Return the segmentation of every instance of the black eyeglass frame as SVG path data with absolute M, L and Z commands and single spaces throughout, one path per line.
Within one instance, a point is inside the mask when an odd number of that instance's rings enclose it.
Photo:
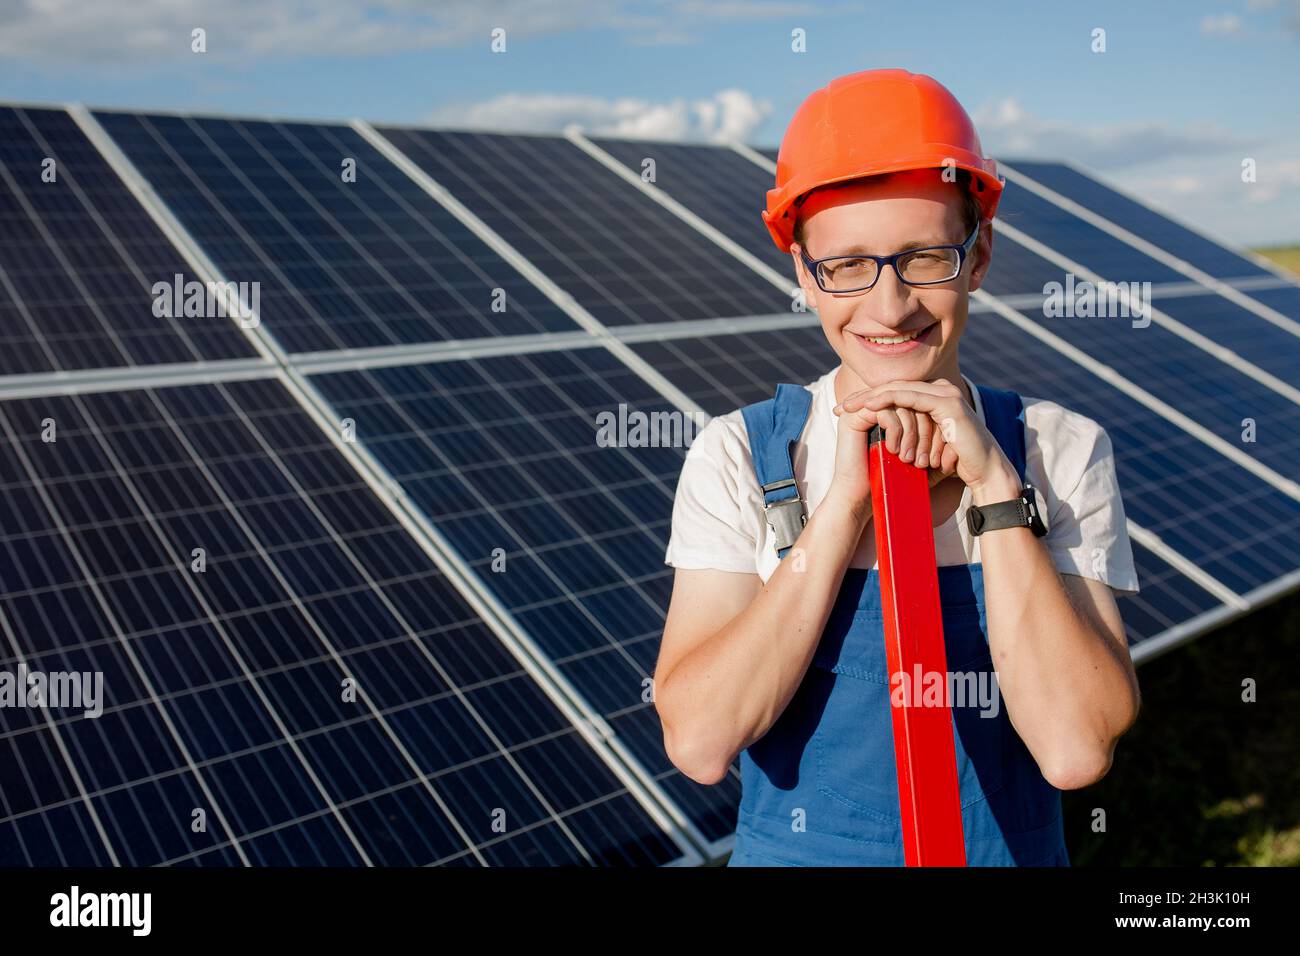
M 867 254 L 859 254 L 824 257 L 810 260 L 801 244 L 800 255 L 805 265 L 819 287 L 829 294 L 842 294 L 869 290 L 878 282 L 886 265 L 893 268 L 899 281 L 908 286 L 926 286 L 949 282 L 960 274 L 979 234 L 981 224 L 977 223 L 968 237 L 961 244 L 946 244 L 905 250 L 888 256 L 875 256 Z M 956 270 L 947 278 L 918 282 L 906 280 L 895 264 L 898 259 L 919 253 L 952 249 L 958 251 L 958 261 Z M 822 263 L 848 259 L 874 259 L 878 271 L 870 284 L 852 289 L 828 289 L 822 281 L 818 268 Z

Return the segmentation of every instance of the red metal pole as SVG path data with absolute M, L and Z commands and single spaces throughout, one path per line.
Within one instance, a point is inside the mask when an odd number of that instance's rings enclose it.
M 916 678 L 936 673 L 942 676 L 943 697 L 946 705 L 948 681 L 927 471 L 903 461 L 887 449 L 879 426 L 870 432 L 868 456 L 888 668 L 891 676 L 891 710 L 906 866 L 966 866 L 951 706 L 922 706 L 920 695 L 927 685 Z M 906 674 L 903 706 L 896 706 L 900 674 Z

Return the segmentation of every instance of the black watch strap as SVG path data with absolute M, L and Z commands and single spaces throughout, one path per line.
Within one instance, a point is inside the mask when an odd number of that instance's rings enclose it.
M 1019 498 L 980 506 L 971 505 L 967 512 L 968 529 L 973 536 L 978 536 L 987 531 L 1011 527 L 1029 527 L 1037 537 L 1047 534 L 1038 511 L 1036 493 L 1031 485 L 1025 484 Z

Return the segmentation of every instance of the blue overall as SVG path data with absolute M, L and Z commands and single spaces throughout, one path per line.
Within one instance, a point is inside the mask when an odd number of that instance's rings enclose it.
M 730 866 L 904 866 L 904 857 L 878 571 L 848 567 L 811 664 L 788 705 L 766 734 L 741 753 L 742 793 Z M 1045 778 L 1012 725 L 1000 694 L 995 717 L 976 700 L 953 698 L 954 736 L 967 864 L 971 866 L 1070 866 L 1063 833 L 1060 794 Z M 754 464 L 768 503 L 797 500 L 790 447 L 801 435 L 812 395 L 803 386 L 781 384 L 775 397 L 743 408 Z M 975 673 L 997 694 L 988 644 L 981 565 L 938 567 L 948 671 Z M 1024 413 L 1017 393 L 978 386 L 988 428 L 1024 480 L 1025 463 Z M 790 536 L 777 547 L 781 559 L 789 552 Z

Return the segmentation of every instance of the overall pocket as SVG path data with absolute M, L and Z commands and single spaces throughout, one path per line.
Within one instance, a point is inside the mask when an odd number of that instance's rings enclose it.
M 818 789 L 868 819 L 896 824 L 900 818 L 888 671 L 881 619 L 877 611 L 857 611 L 848 625 L 830 623 L 809 668 L 810 687 L 822 710 L 811 741 Z M 969 681 L 958 680 L 953 687 L 955 695 L 968 686 L 974 693 L 964 700 L 958 695 L 952 699 L 955 749 L 962 807 L 977 803 L 1002 787 L 1003 714 L 992 675 L 991 659 L 975 605 L 943 609 L 949 672 L 972 675 Z M 990 698 L 999 706 L 995 716 L 981 717 Z

